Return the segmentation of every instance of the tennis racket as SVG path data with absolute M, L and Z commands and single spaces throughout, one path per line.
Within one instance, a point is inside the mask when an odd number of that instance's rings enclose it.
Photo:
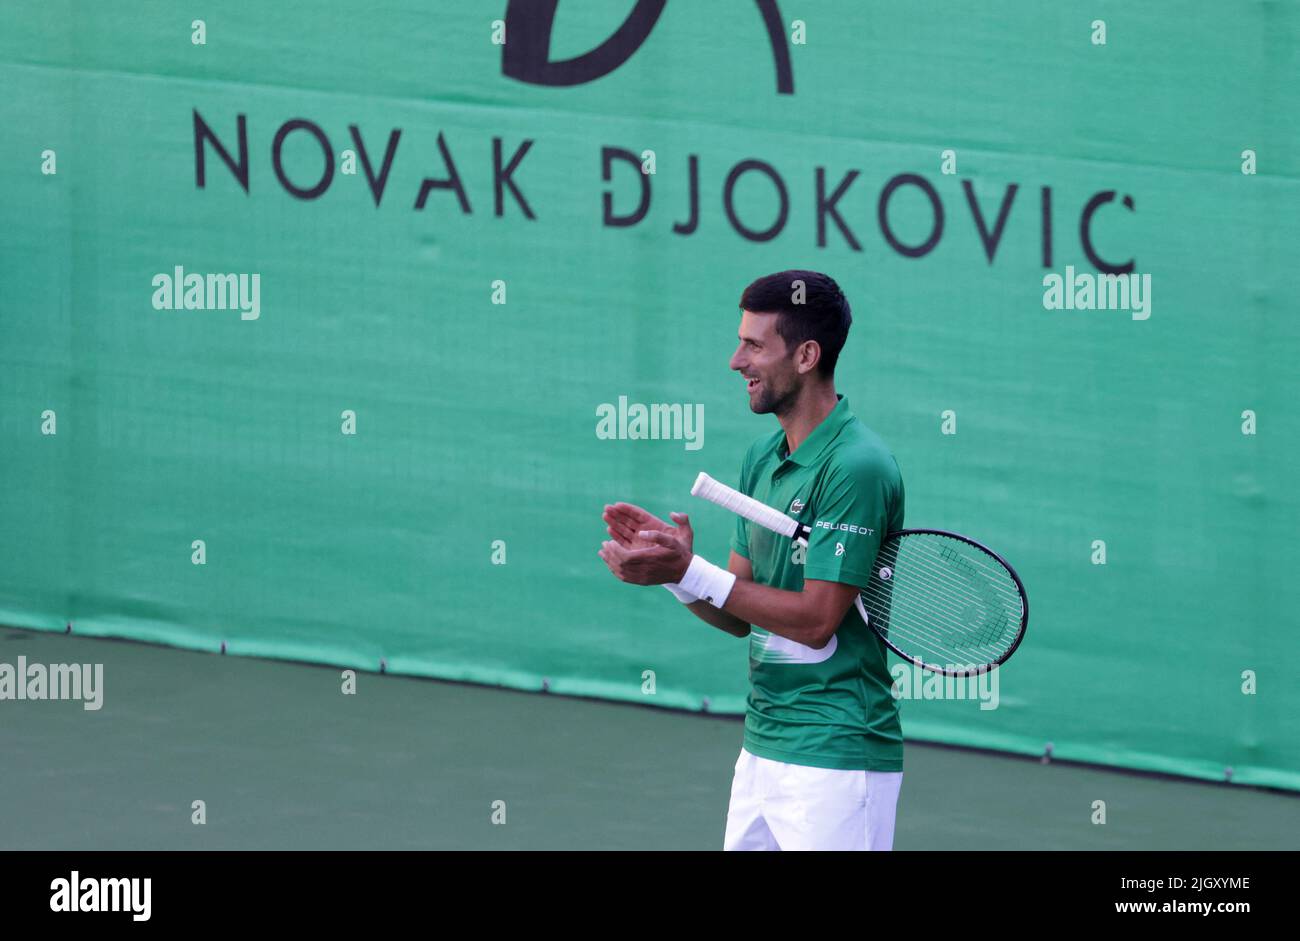
M 923 668 L 950 676 L 981 674 L 1005 662 L 1022 642 L 1028 620 L 1028 601 L 1019 575 L 995 552 L 966 536 L 938 530 L 912 529 L 891 533 L 882 543 L 873 566 L 869 585 L 855 599 L 855 606 L 866 623 L 893 652 Z M 806 547 L 812 528 L 700 472 L 690 492 Z

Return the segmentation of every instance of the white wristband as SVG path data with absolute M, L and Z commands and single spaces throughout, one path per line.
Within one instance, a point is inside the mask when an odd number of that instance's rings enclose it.
M 663 587 L 670 591 L 678 600 L 684 604 L 689 604 L 700 600 L 698 597 L 683 589 L 676 583 L 664 583 Z
M 736 575 L 709 562 L 698 555 L 694 555 L 686 573 L 679 583 L 681 589 L 692 594 L 720 609 L 723 607 L 736 581 Z

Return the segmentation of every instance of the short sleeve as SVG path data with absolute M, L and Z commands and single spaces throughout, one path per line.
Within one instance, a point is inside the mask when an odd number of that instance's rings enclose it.
M 876 461 L 867 461 L 828 465 L 814 504 L 815 518 L 812 524 L 804 571 L 804 578 L 852 584 L 864 589 L 868 584 L 878 550 L 889 532 L 891 520 L 901 512 L 901 483 L 894 473 Z
M 735 520 L 735 528 L 730 543 L 731 549 L 744 558 L 749 559 L 750 555 L 748 536 L 748 521 L 743 517 L 737 514 Z M 746 494 L 751 494 L 748 484 L 748 478 L 750 467 L 750 457 L 752 450 L 752 446 L 744 458 L 737 489 Z

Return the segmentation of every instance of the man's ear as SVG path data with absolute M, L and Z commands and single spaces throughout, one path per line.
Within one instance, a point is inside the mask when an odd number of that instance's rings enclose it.
M 815 370 L 820 360 L 820 346 L 818 342 L 810 339 L 800 344 L 795 360 L 797 371 L 802 374 Z

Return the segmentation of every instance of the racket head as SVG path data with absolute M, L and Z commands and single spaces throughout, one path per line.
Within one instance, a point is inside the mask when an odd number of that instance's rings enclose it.
M 1022 642 L 1028 623 L 1029 605 L 1022 581 L 1010 564 L 995 551 L 968 537 L 943 530 L 911 529 L 891 533 L 883 542 L 872 567 L 871 582 L 855 599 L 857 609 L 868 625 L 894 653 L 923 668 L 950 676 L 967 676 L 986 672 L 1007 661 Z

